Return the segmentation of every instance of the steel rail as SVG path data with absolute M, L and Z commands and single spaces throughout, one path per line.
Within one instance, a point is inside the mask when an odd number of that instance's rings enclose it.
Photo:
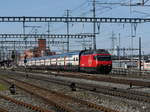
M 78 72 L 71 73 L 67 72 L 69 73 L 66 72 L 66 74 L 64 73 L 60 73 L 58 74 L 57 72 L 55 73 L 50 72 L 48 73 L 41 72 L 40 70 L 33 70 L 32 68 L 32 72 L 47 74 L 57 76 L 55 75 L 60 76 L 72 78 L 82 79 L 80 78 L 84 79 L 96 81 L 108 82 L 112 83 L 121 84 L 129 85 L 132 84 L 132 86 L 139 86 L 146 87 L 150 87 L 150 82 L 137 80 L 133 80 L 120 78 L 111 77 L 110 75 L 110 77 L 106 76 L 102 75 L 104 76 L 101 76 L 86 74 Z
M 0 108 L 0 112 L 10 112 L 2 108 Z
M 108 94 L 109 95 L 121 97 L 132 100 L 142 101 L 145 102 L 150 103 L 150 95 L 149 93 L 141 92 L 136 91 L 127 89 L 127 90 L 115 87 L 103 86 L 91 84 L 87 84 L 80 82 L 75 82 L 76 84 L 76 86 L 74 87 L 78 88 L 91 91 L 98 93 Z M 46 81 L 59 84 L 61 85 L 70 86 L 70 84 L 73 82 L 71 81 L 66 82 L 61 80 L 52 78 L 52 79 L 50 78 L 48 79 L 41 76 L 31 76 L 30 74 L 29 78 L 40 80 Z
M 150 87 L 150 82 L 136 80 L 124 79 L 120 78 L 108 77 L 104 77 L 106 76 L 101 77 L 93 75 L 88 75 L 90 74 L 82 75 L 84 74 L 80 75 L 78 73 L 74 74 L 76 73 L 72 74 L 64 74 L 58 73 L 60 74 L 57 74 L 57 76 L 61 76 L 73 78 L 80 78 L 96 81 L 100 81 L 107 82 L 116 83 L 128 85 L 132 84 L 132 86 L 137 86 Z M 52 74 L 51 72 L 51 75 L 56 75 L 56 74 Z
M 9 78 L 14 80 L 15 80 L 15 81 L 18 87 L 18 84 L 20 87 L 21 83 L 24 83 L 27 87 L 27 85 L 34 86 L 36 88 L 49 92 L 54 94 L 55 95 L 57 96 L 55 97 L 59 97 L 64 99 L 64 100 L 68 99 L 70 101 L 79 103 L 83 105 L 85 105 L 90 108 L 91 108 L 105 112 L 117 112 L 119 111 L 115 110 L 99 105 L 95 104 L 90 102 L 75 98 L 76 97 L 73 97 L 66 95 L 63 94 L 55 91 L 48 90 L 44 88 L 42 88 L 38 86 L 28 83 L 27 83 L 23 81 L 18 80 L 13 78 Z
M 8 101 L 10 101 L 18 105 L 20 105 L 31 110 L 38 112 L 52 112 L 54 111 L 47 110 L 40 107 L 29 104 L 21 101 L 19 101 L 15 99 L 8 97 L 9 96 L 0 95 L 0 98 L 4 99 Z M 0 112 L 1 112 L 1 111 L 0 110 Z
M 37 96 L 37 97 L 42 99 L 48 103 L 48 105 L 53 106 L 59 111 L 62 112 L 78 112 L 69 107 L 64 105 L 65 104 L 59 103 L 57 102 L 57 98 L 52 96 L 53 95 L 48 95 L 48 97 L 44 91 L 41 92 L 40 90 L 37 92 L 36 93 L 37 88 L 30 85 L 27 85 L 27 83 L 25 84 L 26 83 L 21 83 L 21 82 L 20 80 L 20 84 L 18 79 L 18 82 L 19 84 L 17 84 L 17 80 L 12 78 L 8 78 L 15 81 L 16 81 L 15 86 L 23 90 L 36 96 Z M 4 79 L 3 78 L 4 81 L 10 84 L 12 84 L 12 82 L 8 80 Z
M 98 93 L 107 94 L 113 96 L 121 97 L 132 100 L 140 101 L 150 103 L 150 95 L 149 93 L 141 92 L 136 91 L 127 89 L 127 90 L 115 87 L 102 86 L 91 84 L 87 84 L 79 82 L 73 82 L 77 84 L 76 85 L 76 86 L 74 87 L 87 90 L 92 91 Z M 46 81 L 59 84 L 61 85 L 70 86 L 70 85 L 72 82 L 73 81 L 67 81 L 67 82 L 65 81 L 53 78 L 51 79 L 52 78 L 47 79 L 47 78 L 43 76 L 29 75 L 28 79 L 29 78 L 40 80 Z
M 99 86 L 91 84 L 77 83 L 76 82 L 76 87 L 78 88 L 91 90 L 91 91 L 95 90 L 93 91 L 101 93 L 107 94 L 106 93 L 110 95 L 122 97 L 133 100 L 141 101 L 150 103 L 150 94 L 148 93 L 135 91 L 133 90 L 128 91 L 130 90 L 126 90 L 118 88 L 103 86 Z M 30 78 L 34 78 L 38 79 L 38 77 L 39 77 L 40 80 L 44 77 L 37 76 L 36 77 L 30 76 Z M 64 84 L 62 81 L 56 80 L 56 83 Z M 54 82 L 55 82 L 53 78 L 51 81 Z M 46 80 L 49 81 L 50 81 L 50 79 Z M 70 82 L 72 81 L 68 82 L 68 83 L 72 83 Z M 67 85 L 69 84 L 64 83 Z M 59 75 L 60 74 L 56 75 L 59 76 Z

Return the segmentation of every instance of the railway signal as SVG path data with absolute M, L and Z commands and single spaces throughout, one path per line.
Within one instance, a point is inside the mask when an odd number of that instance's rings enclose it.
M 11 57 L 14 62 L 15 56 L 15 51 L 12 51 L 12 53 Z
M 28 63 L 27 62 L 27 56 L 25 56 L 24 59 L 24 64 Z

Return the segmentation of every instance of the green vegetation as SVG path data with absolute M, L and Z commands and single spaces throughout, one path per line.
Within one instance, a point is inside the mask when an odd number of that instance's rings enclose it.
M 0 85 L 0 91 L 5 90 L 7 90 L 7 87 L 5 85 L 1 84 Z

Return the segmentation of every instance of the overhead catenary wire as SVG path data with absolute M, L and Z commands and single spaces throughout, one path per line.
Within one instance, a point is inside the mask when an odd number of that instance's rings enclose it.
M 79 10 L 85 6 L 86 6 L 89 0 L 86 0 L 78 6 L 70 10 L 73 12 L 75 12 Z

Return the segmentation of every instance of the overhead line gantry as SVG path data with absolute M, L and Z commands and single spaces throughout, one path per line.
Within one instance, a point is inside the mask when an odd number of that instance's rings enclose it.
M 8 17 L 4 16 L 6 17 L 0 17 L 0 23 L 3 22 L 22 22 L 24 24 L 27 22 L 72 22 L 91 23 L 95 22 L 96 23 L 141 23 L 150 22 L 150 18 L 115 18 L 103 17 L 99 18 L 101 17 L 94 17 L 96 18 L 90 17 L 27 17 L 23 16 L 18 17 L 12 16 L 14 17 Z M 87 35 L 81 35 L 83 34 L 75 35 L 77 34 L 73 35 L 69 34 L 70 35 L 64 34 L 50 34 L 52 35 L 44 34 L 28 34 L 22 33 L 24 34 L 0 34 L 0 38 L 24 38 L 28 37 L 33 38 L 38 37 L 55 38 L 67 38 L 69 35 L 69 38 L 79 38 L 83 39 L 81 38 L 91 37 L 95 37 L 95 34 Z
M 6 44 L 10 44 L 8 45 L 13 44 L 13 45 L 16 44 L 14 45 L 19 44 L 25 44 L 25 43 L 33 45 L 33 44 L 37 44 L 39 42 L 37 41 L 25 41 L 27 42 L 23 41 L 10 41 L 4 40 L 6 41 L 0 41 L 0 44 L 5 44 L 6 47 Z M 66 43 L 68 42 L 56 41 L 47 41 L 48 44 L 61 44 Z M 1 47 L 0 46 L 0 48 L 1 48 Z
M 22 23 L 27 22 L 81 22 L 94 23 L 92 22 L 100 23 L 98 22 L 103 23 L 139 23 L 150 22 L 150 18 L 114 18 L 102 17 L 100 18 L 96 17 L 98 18 L 86 17 L 0 17 L 0 22 L 24 22 Z
M 82 39 L 88 37 L 94 37 L 94 35 L 92 34 L 68 34 L 70 35 L 64 34 L 0 34 L 0 38 L 26 38 L 24 37 L 29 38 L 27 37 L 32 38 L 38 37 L 43 38 L 69 38 L 67 37 L 71 38 L 75 38 Z

